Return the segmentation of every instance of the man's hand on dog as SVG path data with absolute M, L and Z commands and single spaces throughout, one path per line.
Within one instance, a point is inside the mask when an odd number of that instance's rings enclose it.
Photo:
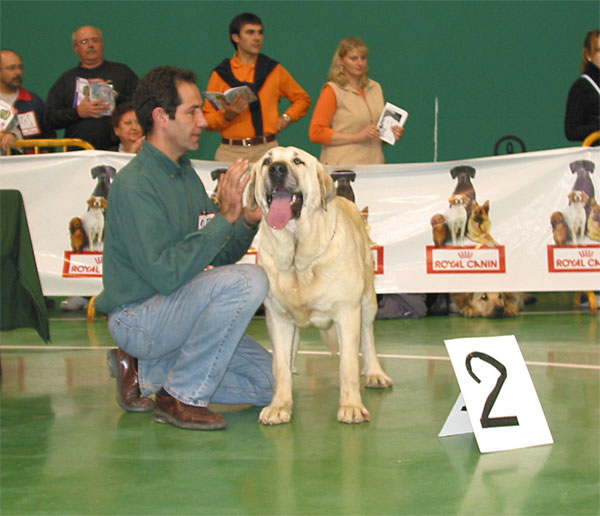
M 243 193 L 246 185 L 250 179 L 250 174 L 244 175 L 248 168 L 248 160 L 238 159 L 220 178 L 217 191 L 217 197 L 220 208 L 220 213 L 232 224 L 236 222 L 244 213 L 242 201 Z M 255 226 L 261 219 L 261 211 L 259 207 L 255 210 L 245 212 L 245 219 L 246 223 L 251 226 Z

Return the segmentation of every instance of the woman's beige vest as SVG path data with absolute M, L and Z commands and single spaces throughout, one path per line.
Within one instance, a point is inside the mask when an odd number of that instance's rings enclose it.
M 368 125 L 377 123 L 384 106 L 384 98 L 380 84 L 370 79 L 364 90 L 364 97 L 349 86 L 341 86 L 333 82 L 326 83 L 333 88 L 336 96 L 337 108 L 331 122 L 331 127 L 335 132 L 354 133 L 358 132 Z M 385 163 L 381 141 L 369 139 L 362 142 L 332 146 L 323 145 L 320 159 L 322 163 L 334 165 L 371 164 Z

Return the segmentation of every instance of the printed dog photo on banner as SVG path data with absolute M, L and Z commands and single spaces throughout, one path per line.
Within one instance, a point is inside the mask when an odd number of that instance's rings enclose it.
M 595 196 L 595 190 L 591 174 L 594 173 L 595 166 L 593 162 L 586 160 L 578 160 L 570 164 L 571 172 L 577 176 L 571 189 L 565 196 L 565 207 L 552 213 L 550 218 L 554 242 L 558 246 L 564 246 L 568 244 L 577 245 L 583 245 L 591 240 L 600 241 L 600 212 Z
M 491 236 L 490 200 L 478 203 L 474 180 L 477 170 L 469 165 L 458 165 L 450 169 L 450 176 L 455 182 L 454 188 L 448 199 L 448 207 L 444 213 L 436 213 L 430 218 L 433 246 L 427 246 L 427 258 L 428 273 L 463 273 L 504 272 L 505 268 L 504 248 Z M 444 264 L 439 270 L 434 264 Z
M 101 165 L 91 168 L 91 177 L 96 180 L 95 188 L 85 202 L 88 208 L 81 214 L 72 218 L 68 222 L 71 250 L 65 252 L 63 276 L 68 277 L 93 277 L 102 275 L 102 256 L 104 236 L 105 216 L 109 191 L 116 172 L 114 167 L 106 165 Z
M 495 247 L 499 245 L 490 234 L 492 224 L 489 216 L 490 204 L 488 199 L 481 205 L 477 202 L 475 189 L 471 180 L 476 174 L 475 168 L 467 165 L 455 166 L 450 171 L 451 178 L 456 179 L 456 185 L 452 194 L 448 199 L 449 205 L 445 214 L 438 213 L 432 216 L 431 221 L 433 236 L 433 241 L 436 247 L 465 247 L 465 237 L 475 244 L 482 244 L 488 247 Z
M 564 204 L 549 216 L 553 244 L 548 245 L 548 260 L 549 272 L 600 272 L 600 266 L 600 237 L 600 207 L 595 197 L 595 189 L 593 177 L 595 170 L 595 164 L 588 159 L 574 161 L 569 164 L 570 172 L 576 177 L 570 189 L 564 193 Z
M 355 181 L 357 176 L 354 170 L 347 169 L 332 170 L 328 171 L 333 180 L 336 188 L 336 195 L 343 197 L 356 204 L 356 197 L 351 183 Z M 373 241 L 371 237 L 371 228 L 368 221 L 369 215 L 369 205 L 359 208 L 366 228 L 371 250 L 372 251 L 375 270 L 375 274 L 382 275 L 384 263 L 383 256 L 383 247 Z

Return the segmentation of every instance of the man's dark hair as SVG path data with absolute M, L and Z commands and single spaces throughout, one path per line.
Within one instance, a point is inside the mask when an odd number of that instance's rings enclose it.
M 196 84 L 196 76 L 193 71 L 170 66 L 161 66 L 152 69 L 140 80 L 133 96 L 134 109 L 144 134 L 149 135 L 153 128 L 152 112 L 157 107 L 162 107 L 171 119 L 175 119 L 176 107 L 182 103 L 177 90 L 178 83 L 184 82 Z
M 237 50 L 237 44 L 233 40 L 232 35 L 235 34 L 239 35 L 240 31 L 244 25 L 249 24 L 264 26 L 261 20 L 257 15 L 250 13 L 243 13 L 236 16 L 230 23 L 229 28 L 230 40 L 235 49 Z

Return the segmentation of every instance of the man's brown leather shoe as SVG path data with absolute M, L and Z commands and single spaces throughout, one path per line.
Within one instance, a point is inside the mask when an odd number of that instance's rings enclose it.
M 152 411 L 154 407 L 154 403 L 152 399 L 147 397 L 142 397 L 139 386 L 138 374 L 135 365 L 135 359 L 126 353 L 122 349 L 118 348 L 109 350 L 108 356 L 109 368 L 111 376 L 116 378 L 117 396 L 117 400 L 119 404 L 124 410 L 132 412 L 147 412 Z
M 225 419 L 222 415 L 212 412 L 208 408 L 189 405 L 183 403 L 173 397 L 164 395 L 159 392 L 156 395 L 154 415 L 154 420 L 161 423 L 169 423 L 178 427 L 187 429 L 204 430 L 219 430 L 228 427 Z

